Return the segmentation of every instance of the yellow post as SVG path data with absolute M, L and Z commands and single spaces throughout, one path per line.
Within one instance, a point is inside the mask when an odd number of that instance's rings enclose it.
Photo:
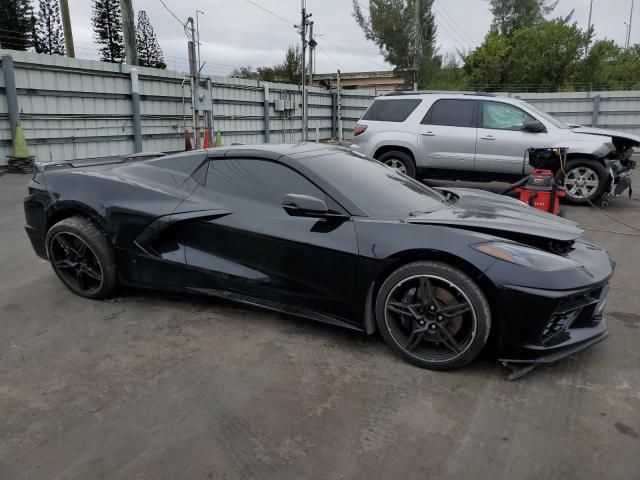
M 13 158 L 19 159 L 23 159 L 32 157 L 31 153 L 29 152 L 28 148 L 22 127 L 19 121 L 16 124 L 15 134 L 13 144 Z
M 218 147 L 222 146 L 222 140 L 221 131 L 219 130 L 217 131 L 214 147 Z

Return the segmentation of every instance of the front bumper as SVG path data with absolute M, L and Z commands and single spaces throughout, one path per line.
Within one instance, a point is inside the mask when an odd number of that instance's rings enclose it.
M 517 287 L 505 288 L 500 295 L 506 302 L 498 301 L 502 306 L 498 309 L 502 320 L 498 357 L 500 361 L 512 363 L 550 363 L 573 354 L 605 339 L 608 334 L 606 321 L 603 314 L 609 287 L 607 282 L 586 288 L 565 292 Z
M 576 266 L 566 265 L 550 271 L 536 270 L 498 261 L 484 272 L 496 287 L 492 309 L 498 325 L 498 359 L 510 363 L 548 363 L 572 354 L 605 338 L 607 334 L 607 324 L 603 314 L 609 290 L 609 282 L 616 264 L 605 250 L 579 238 L 564 256 L 576 262 Z

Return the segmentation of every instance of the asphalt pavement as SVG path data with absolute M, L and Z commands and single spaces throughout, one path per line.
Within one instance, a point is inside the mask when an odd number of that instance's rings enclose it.
M 540 367 L 516 383 L 505 380 L 507 371 L 491 358 L 482 358 L 462 370 L 451 373 L 433 372 L 413 367 L 392 354 L 380 338 L 213 299 L 131 290 L 110 301 L 91 301 L 72 295 L 57 279 L 47 263 L 35 257 L 23 230 L 22 202 L 28 177 L 4 174 L 0 182 L 0 479 L 326 479 L 519 479 L 640 480 L 640 240 L 639 233 L 589 208 L 567 207 L 567 216 L 588 228 L 586 236 L 608 248 L 618 263 L 606 311 L 611 335 L 605 342 L 550 366 Z M 613 199 L 605 213 L 640 228 L 640 196 Z M 640 192 L 640 171 L 635 174 L 636 192 Z

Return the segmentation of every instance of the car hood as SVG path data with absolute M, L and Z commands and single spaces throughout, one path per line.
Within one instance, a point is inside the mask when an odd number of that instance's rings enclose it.
M 404 220 L 409 223 L 443 225 L 462 228 L 476 229 L 484 231 L 489 230 L 500 236 L 500 232 L 508 232 L 529 235 L 553 240 L 564 241 L 574 240 L 582 235 L 584 231 L 574 222 L 541 211 L 531 207 L 513 198 L 475 189 L 453 188 L 445 189 L 458 197 L 457 201 L 453 204 L 444 208 L 428 213 L 415 213 Z
M 605 129 L 596 128 L 580 126 L 578 126 L 571 129 L 575 133 L 592 135 L 607 136 L 613 138 L 617 138 L 628 141 L 630 143 L 634 146 L 640 146 L 640 137 L 632 134 Z

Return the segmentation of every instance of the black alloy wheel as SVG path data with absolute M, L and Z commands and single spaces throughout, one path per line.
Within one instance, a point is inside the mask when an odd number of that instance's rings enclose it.
M 65 285 L 73 292 L 81 296 L 94 299 L 105 298 L 115 291 L 116 279 L 115 261 L 112 249 L 106 239 L 93 223 L 83 217 L 71 217 L 56 224 L 48 232 L 46 241 L 48 257 L 56 274 Z
M 419 366 L 439 370 L 447 370 L 460 367 L 474 359 L 486 343 L 490 327 L 490 312 L 486 299 L 475 283 L 464 273 L 447 265 L 433 262 L 418 262 L 402 267 L 391 275 L 381 288 L 376 307 L 378 325 L 385 340 L 407 360 Z

